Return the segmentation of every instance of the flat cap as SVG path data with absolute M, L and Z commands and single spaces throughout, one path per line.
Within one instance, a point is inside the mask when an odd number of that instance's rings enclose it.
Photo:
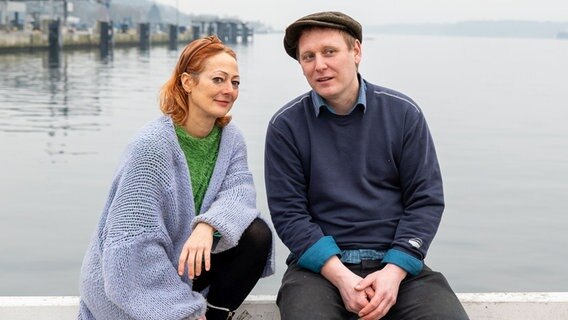
M 349 16 L 341 12 L 331 11 L 323 11 L 305 16 L 297 20 L 288 26 L 285 31 L 284 44 L 284 48 L 288 55 L 297 60 L 296 54 L 299 37 L 300 37 L 302 30 L 308 27 L 322 27 L 339 29 L 347 32 L 357 39 L 362 43 L 362 28 L 361 24 Z

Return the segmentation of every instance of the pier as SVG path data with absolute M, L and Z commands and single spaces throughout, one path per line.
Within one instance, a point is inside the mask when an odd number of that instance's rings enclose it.
M 563 320 L 568 319 L 568 292 L 496 292 L 494 293 L 457 293 L 458 297 L 464 306 L 471 320 L 534 320 L 538 319 L 555 320 Z M 0 319 L 23 320 L 67 320 L 76 319 L 78 312 L 79 297 L 73 296 L 62 296 L 45 297 L 31 296 L 29 297 L 0 297 Z M 236 313 L 237 319 L 250 320 L 258 319 L 267 320 L 279 320 L 280 316 L 275 301 L 275 296 L 269 295 L 254 295 L 248 297 Z
M 253 40 L 254 28 L 246 22 L 233 18 L 221 18 L 214 16 L 196 16 L 179 18 L 180 13 L 176 11 L 176 17 L 163 17 L 158 5 L 154 4 L 148 8 L 135 7 L 141 17 L 136 20 L 122 12 L 133 14 L 122 8 L 121 13 L 112 13 L 110 0 L 93 2 L 89 8 L 81 8 L 82 12 L 92 13 L 97 15 L 85 23 L 79 18 L 71 16 L 66 7 L 74 1 L 49 2 L 55 7 L 49 8 L 37 1 L 0 1 L 0 52 L 28 52 L 42 50 L 55 51 L 77 49 L 99 49 L 103 53 L 110 53 L 114 47 L 138 47 L 144 50 L 157 45 L 167 45 L 172 49 L 177 49 L 179 43 L 184 45 L 194 39 L 208 35 L 215 34 L 227 44 L 247 43 Z

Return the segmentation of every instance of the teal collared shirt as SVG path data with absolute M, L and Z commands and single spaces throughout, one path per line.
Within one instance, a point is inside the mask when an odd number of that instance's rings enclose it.
M 351 250 L 342 250 L 340 254 L 341 255 L 340 259 L 343 263 L 354 264 L 358 264 L 365 260 L 381 260 L 385 257 L 386 251 L 375 250 L 371 249 L 355 249 Z
M 370 249 L 358 249 L 353 250 L 342 250 L 340 254 L 340 259 L 343 263 L 354 264 L 358 264 L 365 260 L 378 260 L 384 265 L 388 263 L 393 263 L 412 275 L 417 275 L 423 270 L 423 261 L 415 258 L 401 251 L 395 249 L 391 249 L 387 251 L 383 251 Z
M 323 97 L 322 97 L 313 90 L 312 89 L 311 94 L 314 109 L 316 117 L 319 116 L 320 111 L 323 106 L 329 111 L 334 114 L 336 114 L 335 110 L 330 106 L 327 103 Z M 361 105 L 363 108 L 363 112 L 365 112 L 367 103 L 366 98 L 366 93 L 367 87 L 364 81 L 362 81 L 360 75 L 358 75 L 359 83 L 359 91 L 357 99 L 355 103 L 352 107 L 348 113 L 349 115 L 357 106 Z
M 381 251 L 369 249 L 349 250 L 340 250 L 332 236 L 324 236 L 308 249 L 298 260 L 298 265 L 314 272 L 319 273 L 327 260 L 333 256 L 338 256 L 343 263 L 359 264 L 363 260 L 380 260 L 383 265 L 390 263 L 398 266 L 410 274 L 414 276 L 418 275 L 422 270 L 424 266 L 424 262 L 400 250 L 394 249 L 390 249 L 386 251 Z

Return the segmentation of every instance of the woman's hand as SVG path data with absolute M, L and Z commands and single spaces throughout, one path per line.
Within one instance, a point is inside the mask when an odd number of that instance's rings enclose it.
M 183 247 L 180 255 L 178 267 L 178 273 L 181 277 L 185 272 L 185 267 L 187 264 L 190 279 L 193 279 L 201 274 L 203 264 L 205 264 L 205 269 L 206 271 L 210 270 L 210 259 L 213 240 L 213 235 L 215 231 L 213 227 L 206 223 L 201 222 L 197 224 L 195 228 L 186 242 Z

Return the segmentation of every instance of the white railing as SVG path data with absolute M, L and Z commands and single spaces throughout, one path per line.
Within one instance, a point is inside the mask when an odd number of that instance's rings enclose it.
M 502 293 L 458 293 L 459 298 L 472 320 L 568 320 L 568 292 L 518 292 L 512 293 L 504 292 Z M 4 320 L 69 320 L 77 318 L 77 314 L 79 298 L 74 296 L 45 296 L 13 297 L 5 296 L 0 298 L 0 319 Z M 270 320 L 280 320 L 275 301 L 275 296 L 267 295 L 249 296 L 245 302 L 239 309 L 237 314 L 241 320 L 257 319 Z

